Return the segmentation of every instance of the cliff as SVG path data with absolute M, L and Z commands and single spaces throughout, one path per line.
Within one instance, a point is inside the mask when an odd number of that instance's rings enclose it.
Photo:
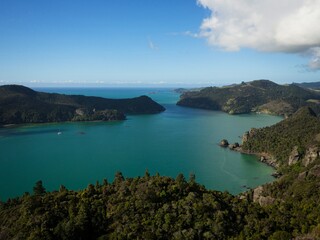
M 280 85 L 268 80 L 258 80 L 250 82 L 243 82 L 240 84 L 222 87 L 211 87 L 205 88 L 197 92 L 193 91 L 183 93 L 176 105 L 213 110 L 220 110 L 232 114 L 237 114 L 255 112 L 259 112 L 285 116 L 293 114 L 298 109 L 303 106 L 310 105 L 316 105 L 316 102 L 320 100 L 320 95 L 318 92 L 303 88 L 300 87 L 294 84 L 288 85 Z
M 155 102 L 150 98 L 146 96 L 142 96 L 129 99 L 110 99 L 98 97 L 90 97 L 78 95 L 69 95 L 38 92 L 26 87 L 17 85 L 5 85 L 0 87 L 0 124 L 38 123 L 49 122 L 76 121 L 90 121 L 101 120 L 105 121 L 114 120 L 125 120 L 125 114 L 152 114 L 161 112 L 165 110 L 162 106 Z

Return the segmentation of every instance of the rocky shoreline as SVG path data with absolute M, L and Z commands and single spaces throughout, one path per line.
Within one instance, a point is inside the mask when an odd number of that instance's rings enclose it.
M 259 161 L 275 169 L 276 170 L 279 168 L 279 164 L 277 162 L 275 158 L 266 153 L 248 152 L 250 151 L 243 150 L 242 145 L 237 142 L 230 144 L 227 139 L 222 139 L 219 144 L 220 147 L 227 148 L 233 151 L 239 152 L 240 153 L 250 155 L 254 155 L 256 156 L 261 160 Z M 271 175 L 276 178 L 279 178 L 282 174 L 276 171 L 276 172 L 272 173 Z M 248 138 L 247 137 L 248 133 L 245 133 L 243 137 L 242 141 L 246 141 L 244 140 Z

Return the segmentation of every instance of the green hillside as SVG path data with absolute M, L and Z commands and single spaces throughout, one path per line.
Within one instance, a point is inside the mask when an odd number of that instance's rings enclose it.
M 205 88 L 197 92 L 192 91 L 183 93 L 177 104 L 181 106 L 214 110 L 221 110 L 230 114 L 237 114 L 255 112 L 260 112 L 278 115 L 289 115 L 295 112 L 299 108 L 306 105 L 311 105 L 320 100 L 320 94 L 314 91 L 302 88 L 294 84 L 288 85 L 279 85 L 268 80 L 257 80 L 250 82 L 243 82 L 240 84 L 222 87 L 211 87 Z
M 165 110 L 162 106 L 153 101 L 150 97 L 144 96 L 128 99 L 109 99 L 98 97 L 90 97 L 78 95 L 71 95 L 37 92 L 27 87 L 16 85 L 5 85 L 0 87 L 0 124 L 35 123 L 51 122 L 74 121 L 90 121 L 101 120 L 105 121 L 114 120 L 121 120 L 125 119 L 125 114 L 149 114 L 158 113 Z
M 305 107 L 300 109 L 290 117 L 272 126 L 259 129 L 251 129 L 242 145 L 242 149 L 247 152 L 268 154 L 275 158 L 280 165 L 288 165 L 290 156 L 293 154 L 297 159 L 303 159 L 307 149 L 320 147 L 320 119 L 312 109 L 308 107 Z

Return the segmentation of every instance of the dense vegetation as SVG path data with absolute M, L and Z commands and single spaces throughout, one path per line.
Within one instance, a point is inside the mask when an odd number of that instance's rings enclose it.
M 282 165 L 287 165 L 292 151 L 298 158 L 302 159 L 307 151 L 310 147 L 316 148 L 320 146 L 320 120 L 312 109 L 308 107 L 303 107 L 290 117 L 272 126 L 259 129 L 251 129 L 247 140 L 243 142 L 242 147 L 243 150 L 254 153 L 266 153 L 272 155 Z
M 261 206 L 252 200 L 252 191 L 241 196 L 233 196 L 225 192 L 210 191 L 196 183 L 193 174 L 187 182 L 182 174 L 178 175 L 176 179 L 158 176 L 150 176 L 147 171 L 144 177 L 124 179 L 121 173 L 117 173 L 112 184 L 104 180 L 103 183 L 90 184 L 86 189 L 78 191 L 67 190 L 63 185 L 59 190 L 47 193 L 41 181 L 37 182 L 31 195 L 27 193 L 23 196 L 0 204 L 0 239 L 127 239 L 260 239 L 320 239 L 320 216 L 319 199 L 320 195 L 319 180 L 320 174 L 315 174 L 312 169 L 319 165 L 319 161 L 315 161 L 308 169 L 309 174 L 299 175 L 299 171 L 293 171 L 279 180 L 265 187 L 263 194 L 273 200 L 271 204 Z
M 23 86 L 13 85 L 7 85 L 3 86 L 0 86 L 0 124 L 31 123 L 53 122 L 70 121 L 88 121 L 101 120 L 105 121 L 112 120 L 121 120 L 125 119 L 125 114 L 143 114 L 158 113 L 165 110 L 163 107 L 155 102 L 150 98 L 146 96 L 142 96 L 130 99 L 109 99 L 97 97 L 91 97 L 76 95 L 53 94 L 38 92 Z
M 268 80 L 257 80 L 250 82 L 243 82 L 240 84 L 222 87 L 210 87 L 197 91 L 186 92 L 182 94 L 180 99 L 177 104 L 183 106 L 213 110 L 221 110 L 231 114 L 236 114 L 253 112 L 262 112 L 279 115 L 290 115 L 303 106 L 312 104 L 320 99 L 320 94 L 314 91 L 302 88 L 294 84 L 288 85 L 279 85 Z
M 36 183 L 33 195 L 26 194 L 19 198 L 13 199 L 1 205 L 0 218 L 0 239 L 116 239 L 225 239 L 231 236 L 236 236 L 240 231 L 244 221 L 242 211 L 245 211 L 246 202 L 238 199 L 227 193 L 206 190 L 205 188 L 195 183 L 193 175 L 187 183 L 182 174 L 177 176 L 176 180 L 167 177 L 151 176 L 146 172 L 145 177 L 124 179 L 121 173 L 117 173 L 111 185 L 105 179 L 103 184 L 89 185 L 86 189 L 77 192 L 68 190 L 62 186 L 58 192 L 46 193 L 41 181 Z

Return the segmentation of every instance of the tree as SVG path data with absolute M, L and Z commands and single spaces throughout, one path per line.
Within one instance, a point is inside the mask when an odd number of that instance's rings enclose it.
M 33 188 L 33 191 L 34 195 L 44 195 L 46 193 L 46 189 L 44 188 L 41 180 L 39 180 L 39 182 L 38 180 Z

